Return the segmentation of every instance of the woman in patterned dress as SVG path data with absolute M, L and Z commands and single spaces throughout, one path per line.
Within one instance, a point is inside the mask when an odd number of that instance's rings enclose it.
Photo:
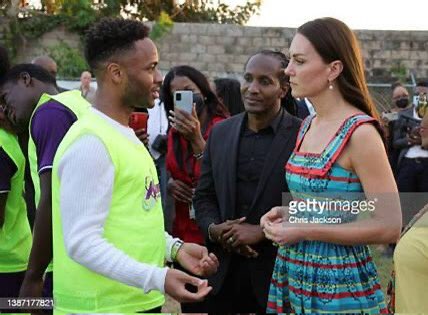
M 295 149 L 286 166 L 286 179 L 294 200 L 289 207 L 275 207 L 260 220 L 267 238 L 280 245 L 272 278 L 267 312 L 328 313 L 367 313 L 375 314 L 387 312 L 376 269 L 367 244 L 383 244 L 394 243 L 399 236 L 401 227 L 401 214 L 397 189 L 384 147 L 375 110 L 366 85 L 361 54 L 354 34 L 344 23 L 332 18 L 323 18 L 306 23 L 299 28 L 290 46 L 290 62 L 285 72 L 289 76 L 293 97 L 308 97 L 316 110 L 316 115 L 308 116 L 302 123 Z M 340 201 L 340 207 L 335 208 L 330 203 L 324 212 L 321 208 L 322 204 L 326 205 L 328 201 Z M 306 208 L 296 210 L 296 204 L 303 202 Z M 316 204 L 308 204 L 311 199 Z M 346 208 L 352 203 L 352 209 Z

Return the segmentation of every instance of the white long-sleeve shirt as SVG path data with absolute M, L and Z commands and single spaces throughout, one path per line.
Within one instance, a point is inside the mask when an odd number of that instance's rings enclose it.
M 154 141 L 158 135 L 166 135 L 168 130 L 168 120 L 164 105 L 159 99 L 156 99 L 154 107 L 148 109 L 149 116 L 147 124 L 147 132 L 149 136 L 149 143 L 148 147 L 154 159 L 157 160 L 161 155 L 157 150 L 153 149 L 152 145 Z
M 165 280 L 167 269 L 139 262 L 132 258 L 109 242 L 103 236 L 104 224 L 109 213 L 115 174 L 114 167 L 106 148 L 100 139 L 94 135 L 86 135 L 75 141 L 66 152 L 59 164 L 58 171 L 60 182 L 60 203 L 64 242 L 67 254 L 76 262 L 95 272 L 122 283 L 143 289 L 145 293 L 156 289 L 164 294 Z M 143 145 L 137 137 L 132 129 L 124 126 L 92 107 L 93 111 L 107 121 L 125 137 L 135 143 Z M 172 246 L 177 239 L 172 238 L 169 234 L 165 232 L 166 242 L 166 259 L 171 261 L 170 255 Z

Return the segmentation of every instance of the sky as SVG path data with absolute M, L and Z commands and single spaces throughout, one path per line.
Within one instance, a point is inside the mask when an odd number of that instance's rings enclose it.
M 428 0 L 370 0 L 262 0 L 260 15 L 252 17 L 247 25 L 256 26 L 297 27 L 306 22 L 316 18 L 329 16 L 340 19 L 353 29 L 392 30 L 428 30 Z M 245 3 L 245 0 L 223 0 L 232 6 Z

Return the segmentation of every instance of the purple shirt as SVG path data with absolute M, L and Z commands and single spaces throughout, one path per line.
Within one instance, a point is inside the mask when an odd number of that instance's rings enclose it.
M 0 192 L 3 192 L 10 191 L 11 187 L 11 180 L 17 170 L 17 167 L 13 161 L 1 147 L 0 149 Z
M 51 100 L 37 109 L 32 119 L 31 128 L 31 135 L 35 144 L 38 163 L 38 173 L 40 174 L 47 170 L 51 170 L 55 154 L 60 143 L 69 129 L 77 119 L 74 113 L 62 104 L 53 100 Z

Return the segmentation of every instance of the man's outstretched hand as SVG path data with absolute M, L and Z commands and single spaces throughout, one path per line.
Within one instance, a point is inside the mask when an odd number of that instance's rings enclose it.
M 165 283 L 165 293 L 169 295 L 173 298 L 179 302 L 197 302 L 203 300 L 206 295 L 212 290 L 212 287 L 208 286 L 208 280 L 202 280 L 196 277 L 191 276 L 179 270 L 175 269 L 168 269 L 166 276 Z M 197 288 L 197 292 L 193 293 L 186 289 L 186 284 L 189 284 Z
M 179 250 L 177 254 L 177 261 L 183 268 L 192 273 L 199 276 L 206 277 L 213 275 L 216 272 L 219 265 L 219 262 L 216 256 L 212 253 L 209 254 L 207 248 L 203 246 L 193 243 L 184 243 Z

